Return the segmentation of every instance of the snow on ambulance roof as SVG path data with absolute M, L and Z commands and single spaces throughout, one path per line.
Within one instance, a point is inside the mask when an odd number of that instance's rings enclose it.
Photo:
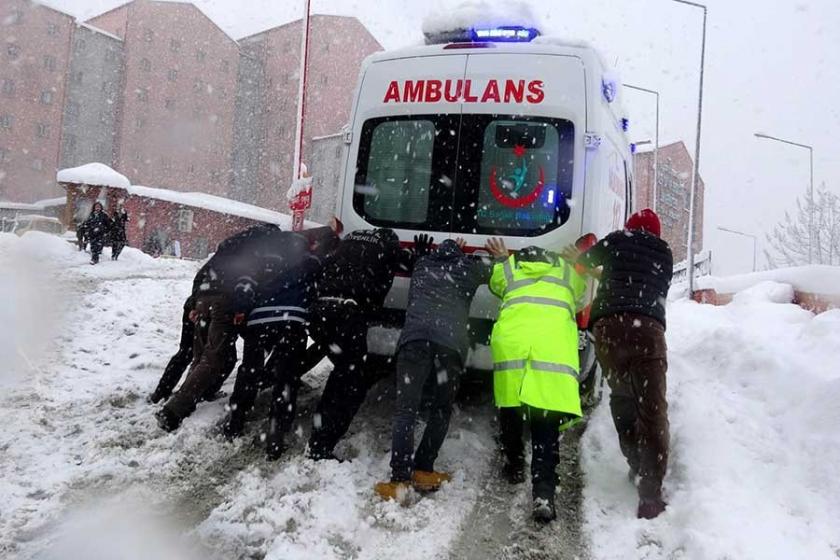
M 478 28 L 493 28 L 501 26 L 513 26 L 529 28 L 540 28 L 539 22 L 533 13 L 529 5 L 524 2 L 511 2 L 503 3 L 478 0 L 468 0 L 453 9 L 446 9 L 440 6 L 438 11 L 430 12 L 424 19 L 422 23 L 422 30 L 425 36 L 444 34 L 451 31 Z
M 63 169 L 58 172 L 56 178 L 58 183 L 70 183 L 113 187 L 126 189 L 130 187 L 130 181 L 123 175 L 115 171 L 105 164 L 94 162 L 73 168 Z
M 129 186 L 126 190 L 130 195 L 159 200 L 236 216 L 257 221 L 276 224 L 285 229 L 292 229 L 292 219 L 289 215 L 279 212 L 245 203 L 204 193 L 194 192 L 180 192 L 164 189 L 141 186 Z M 320 227 L 321 224 L 307 220 L 303 227 L 308 228 Z

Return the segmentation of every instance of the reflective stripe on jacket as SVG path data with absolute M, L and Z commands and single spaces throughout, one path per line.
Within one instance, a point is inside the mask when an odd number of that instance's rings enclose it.
M 500 407 L 514 407 L 526 404 L 540 409 L 564 412 L 572 415 L 581 416 L 578 381 L 579 369 L 578 344 L 578 331 L 575 319 L 576 305 L 585 292 L 585 281 L 570 265 L 558 257 L 554 265 L 546 262 L 517 261 L 514 255 L 495 265 L 489 286 L 491 291 L 502 300 L 499 316 L 493 329 L 491 340 L 491 349 L 494 365 L 494 390 L 496 405 Z

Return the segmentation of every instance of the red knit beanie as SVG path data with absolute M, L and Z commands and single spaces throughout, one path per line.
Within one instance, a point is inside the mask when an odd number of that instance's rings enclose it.
M 656 213 L 650 209 L 645 209 L 630 216 L 626 223 L 626 229 L 632 231 L 636 231 L 640 230 L 645 231 L 658 237 L 661 235 L 661 226 L 660 221 Z

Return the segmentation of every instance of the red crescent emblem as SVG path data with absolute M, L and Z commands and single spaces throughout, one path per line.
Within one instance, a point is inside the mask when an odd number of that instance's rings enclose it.
M 527 196 L 519 198 L 514 198 L 506 195 L 498 185 L 496 179 L 496 168 L 492 167 L 489 180 L 491 191 L 496 200 L 503 205 L 512 208 L 521 208 L 529 205 L 535 202 L 540 196 L 544 186 L 544 172 L 542 167 L 539 167 L 539 178 L 533 191 Z

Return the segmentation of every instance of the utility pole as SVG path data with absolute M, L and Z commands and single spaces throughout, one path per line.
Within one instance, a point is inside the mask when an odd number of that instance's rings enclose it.
M 705 5 L 685 0 L 671 0 L 675 2 L 703 10 L 702 40 L 701 51 L 697 123 L 694 168 L 690 190 L 687 256 L 688 290 L 689 298 L 693 296 L 694 280 L 694 242 L 695 200 L 696 189 L 700 181 L 700 166 L 702 119 L 705 59 L 707 28 L 707 9 Z

